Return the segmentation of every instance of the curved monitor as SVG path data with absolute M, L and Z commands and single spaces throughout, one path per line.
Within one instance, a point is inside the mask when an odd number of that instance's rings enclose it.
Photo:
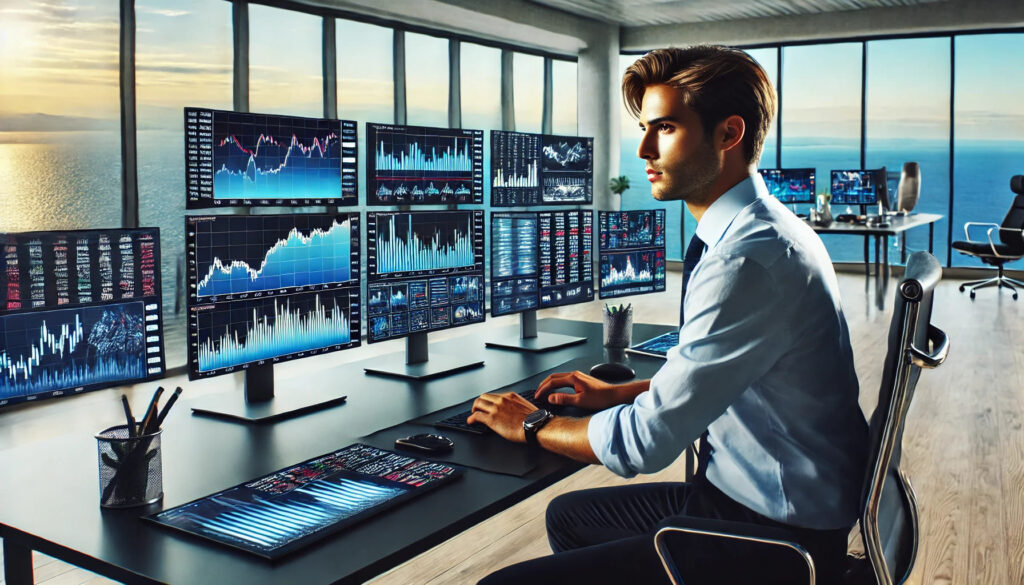
M 0 405 L 67 395 L 164 376 L 161 304 L 159 228 L 0 233 Z
M 186 217 L 189 292 L 188 296 L 189 372 L 191 380 L 238 371 L 254 365 L 265 365 L 360 346 L 360 286 L 359 213 L 234 216 L 228 215 Z
M 794 168 L 792 169 L 757 169 L 764 181 L 769 193 L 784 204 L 815 203 L 815 168 Z
M 455 211 L 405 211 L 369 212 L 367 218 L 368 274 L 367 317 L 368 342 L 372 343 L 419 333 L 440 330 L 484 321 L 484 215 L 482 210 L 459 210 Z

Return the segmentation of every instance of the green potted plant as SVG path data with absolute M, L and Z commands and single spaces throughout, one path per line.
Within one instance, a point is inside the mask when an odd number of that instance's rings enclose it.
M 628 176 L 623 175 L 618 177 L 612 177 L 610 180 L 609 187 L 613 194 L 621 196 L 624 191 L 630 188 L 630 182 Z

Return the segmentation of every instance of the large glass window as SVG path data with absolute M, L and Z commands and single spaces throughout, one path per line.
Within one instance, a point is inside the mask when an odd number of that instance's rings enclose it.
M 491 162 L 490 131 L 502 129 L 501 94 L 501 53 L 500 49 L 462 42 L 460 49 L 461 60 L 460 67 L 461 111 L 463 128 L 484 130 L 484 185 L 491 185 Z M 484 209 L 488 218 L 491 210 L 490 187 L 484 189 Z M 485 231 L 485 249 L 490 250 L 490 229 Z
M 832 169 L 858 169 L 860 165 L 861 92 L 862 46 L 860 42 L 783 47 L 783 67 L 781 85 L 783 89 L 781 163 L 784 168 L 812 167 L 816 169 L 817 191 L 821 193 L 830 191 L 830 174 Z M 822 236 L 833 261 L 863 261 L 863 241 L 847 236 Z M 845 206 L 833 209 L 833 213 L 847 213 Z
M 338 110 L 339 118 L 357 120 L 359 133 L 358 168 L 360 175 L 366 170 L 365 122 L 393 123 L 394 119 L 393 34 L 392 29 L 346 20 L 336 20 Z M 360 202 L 366 202 L 366 178 L 361 176 L 359 181 Z
M 516 52 L 513 58 L 513 84 L 515 120 L 515 130 L 522 132 L 540 133 L 542 129 L 543 97 L 543 57 Z
M 552 75 L 553 79 L 552 88 L 552 129 L 554 134 L 578 135 L 577 95 L 577 75 L 578 67 L 576 62 L 557 60 L 553 60 L 552 67 Z
M 182 305 L 175 314 L 175 299 L 184 300 L 184 282 L 185 252 L 183 218 L 185 211 L 185 177 L 183 149 L 183 108 L 187 106 L 220 109 L 232 109 L 232 36 L 230 3 L 210 3 L 206 0 L 136 0 L 136 48 L 137 152 L 140 219 L 143 226 L 160 227 L 166 358 L 169 368 L 185 364 L 185 311 Z
M 121 223 L 121 162 L 119 78 L 119 3 L 81 0 L 66 0 L 62 2 L 5 2 L 0 5 L 0 188 L 0 231 L 118 227 Z
M 1021 174 L 1024 157 L 1024 102 L 1020 99 L 1024 92 L 1024 61 L 1014 57 L 1024 54 L 1024 34 L 961 35 L 955 38 L 954 137 L 954 187 L 953 240 L 963 239 L 964 222 L 986 222 L 1001 223 L 1014 195 L 1009 188 L 1010 178 L 1016 174 Z M 953 251 L 952 266 L 983 266 L 980 260 Z M 985 228 L 976 228 L 971 234 L 973 240 L 985 239 Z
M 945 218 L 935 224 L 934 252 L 942 263 L 946 262 L 949 192 L 949 136 L 950 38 L 929 38 L 871 41 L 867 43 L 866 113 L 866 147 L 865 166 L 871 168 L 886 167 L 890 179 L 889 188 L 893 209 L 896 204 L 896 187 L 904 162 L 917 162 L 920 166 L 922 190 L 914 211 L 941 214 Z M 928 250 L 928 231 L 922 227 L 907 232 L 907 251 Z M 894 241 L 890 250 L 890 261 L 899 263 L 898 242 Z
M 778 89 L 778 49 L 773 48 L 747 50 L 747 53 L 757 61 L 765 71 L 777 93 Z M 777 117 L 772 123 L 764 142 L 762 153 L 758 167 L 763 168 L 776 168 L 777 140 L 777 134 L 776 127 Z
M 406 58 L 405 63 L 407 119 L 407 124 L 439 127 L 448 127 L 449 43 L 447 39 L 406 32 L 405 37 Z
M 688 239 L 694 232 L 692 227 L 683 235 L 681 228 L 683 207 L 681 202 L 661 202 L 651 197 L 650 184 L 645 173 L 645 162 L 637 155 L 642 135 L 639 126 L 639 121 L 630 114 L 622 104 L 621 109 L 621 130 L 619 174 L 628 177 L 631 186 L 621 195 L 621 209 L 647 209 L 662 208 L 666 209 L 666 237 L 667 255 L 670 260 L 682 260 L 683 240 L 684 236 Z M 617 81 L 621 81 L 621 75 L 640 56 L 622 55 L 620 59 L 620 75 Z M 595 189 L 607 189 L 607 179 L 595 176 Z
M 250 80 L 250 112 L 319 117 L 323 115 L 322 48 L 322 18 L 313 15 L 254 4 L 248 6 L 249 14 Z

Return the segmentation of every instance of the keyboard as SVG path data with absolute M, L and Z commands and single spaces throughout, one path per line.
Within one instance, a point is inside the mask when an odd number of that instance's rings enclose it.
M 471 409 L 456 414 L 442 420 L 433 422 L 435 427 L 467 432 L 482 435 L 494 432 L 490 428 L 481 423 L 467 424 L 466 420 L 472 413 Z M 544 408 L 551 409 L 552 405 L 545 400 L 537 400 L 534 398 L 535 388 L 517 393 L 522 397 L 538 408 Z

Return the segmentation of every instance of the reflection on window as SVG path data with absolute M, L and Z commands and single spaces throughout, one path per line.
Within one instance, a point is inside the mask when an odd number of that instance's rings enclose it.
M 394 119 L 393 34 L 392 29 L 346 20 L 337 20 L 336 26 L 338 82 L 338 114 L 341 119 L 357 120 L 359 136 L 358 163 L 359 174 L 364 173 L 366 168 L 365 122 L 393 123 Z M 366 181 L 364 177 L 359 178 L 360 203 L 366 201 Z
M 121 175 L 119 87 L 119 18 L 118 3 L 81 0 L 67 0 L 59 4 L 38 1 L 0 4 L 0 178 L 0 231 L 118 227 L 121 223 Z
M 513 57 L 513 71 L 515 126 L 515 131 L 541 133 L 543 106 L 543 57 L 519 53 L 515 53 Z
M 560 134 L 577 135 L 577 71 L 578 67 L 576 62 L 557 60 L 553 60 L 552 69 L 553 82 L 552 87 L 553 108 L 552 117 L 552 130 L 554 134 Z
M 187 106 L 232 109 L 232 33 L 230 4 L 212 3 L 205 0 L 136 0 L 136 26 L 137 150 L 140 220 L 143 226 L 160 227 L 165 337 L 165 347 L 168 368 L 185 364 L 185 332 L 184 309 L 175 315 L 176 290 L 185 283 L 176 281 L 177 271 L 184 268 L 184 243 L 183 222 L 185 198 L 185 175 L 183 155 L 183 108 Z
M 308 14 L 251 4 L 248 8 L 249 12 L 250 80 L 250 111 L 314 117 L 323 116 L 322 51 L 322 18 Z
M 866 150 L 865 166 L 872 168 L 886 167 L 890 179 L 888 186 L 893 209 L 896 204 L 896 189 L 903 164 L 911 160 L 920 164 L 922 191 L 914 211 L 941 214 L 945 218 L 935 224 L 935 255 L 945 264 L 949 195 L 949 96 L 950 74 L 949 58 L 950 38 L 926 38 L 876 41 L 867 42 L 866 117 Z M 907 253 L 928 248 L 928 231 L 918 228 L 907 232 Z M 893 241 L 889 260 L 899 263 L 899 250 Z
M 1021 140 L 1024 123 L 1024 103 L 1020 100 L 1024 92 L 1024 62 L 1007 56 L 1024 54 L 1024 34 L 961 35 L 955 38 L 954 139 L 954 189 L 953 240 L 963 239 L 964 222 L 989 222 L 1000 223 L 1006 214 L 1014 195 L 1009 188 L 1011 176 L 1024 173 L 1024 144 Z M 981 261 L 953 252 L 952 266 L 982 266 Z M 984 228 L 971 232 L 972 239 L 985 239 Z
M 753 49 L 745 51 L 758 62 L 765 71 L 777 93 L 778 85 L 778 64 L 777 59 L 778 49 L 772 48 Z M 777 148 L 776 118 L 772 123 L 764 142 L 761 158 L 758 167 L 763 168 L 776 168 Z
M 449 44 L 449 40 L 420 34 L 405 32 L 406 61 L 405 62 L 407 117 L 407 124 L 440 127 L 448 127 Z
M 638 149 L 642 136 L 637 119 L 632 117 L 622 104 L 621 109 L 621 133 L 619 174 L 627 176 L 630 182 L 630 188 L 621 195 L 621 209 L 647 209 L 662 208 L 666 209 L 666 235 L 667 257 L 671 260 L 681 260 L 683 247 L 681 228 L 682 202 L 662 202 L 654 199 L 651 195 L 650 184 L 645 173 L 645 162 L 638 157 Z M 639 57 L 630 55 L 620 55 L 620 82 L 622 73 Z M 595 176 L 595 190 L 607 189 L 609 178 Z M 694 233 L 695 225 L 687 227 L 686 235 L 687 239 Z
M 830 174 L 832 169 L 855 169 L 860 167 L 860 145 L 862 45 L 858 43 L 837 43 L 783 48 L 782 158 L 782 167 L 815 167 L 818 193 L 830 190 Z M 822 236 L 833 261 L 863 261 L 863 241 L 847 236 Z M 848 212 L 845 207 L 832 209 L 834 214 Z

